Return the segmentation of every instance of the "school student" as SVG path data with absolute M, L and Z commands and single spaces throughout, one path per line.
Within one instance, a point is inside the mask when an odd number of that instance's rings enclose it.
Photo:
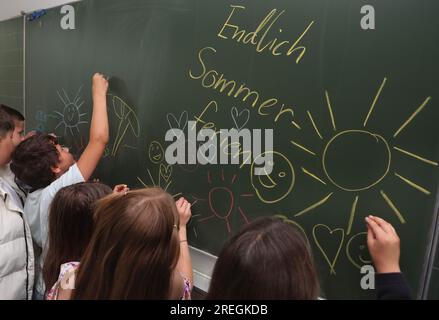
M 24 133 L 24 122 L 25 118 L 20 112 L 8 106 L 1 104 L 0 109 L 7 113 L 13 121 L 14 126 L 14 130 L 12 136 L 13 144 L 15 149 L 23 141 L 34 134 L 36 132 L 29 132 L 26 136 Z M 15 180 L 15 176 L 10 169 L 10 163 L 0 166 L 0 175 L 17 193 L 24 202 L 26 196 L 25 192 L 16 184 Z
M 220 300 L 241 300 L 276 299 L 280 300 L 307 299 L 317 299 L 319 295 L 319 285 L 314 264 L 309 246 L 297 228 L 280 217 L 265 217 L 254 220 L 226 242 L 215 264 L 207 299 Z M 399 239 L 393 227 L 381 218 L 370 216 L 366 220 L 368 231 L 368 247 L 377 272 L 376 277 L 377 299 L 411 299 L 410 290 L 399 268 Z
M 0 174 L 0 299 L 31 299 L 32 295 L 34 280 L 34 255 L 30 230 L 28 225 L 23 217 L 23 204 L 20 196 L 11 184 L 13 181 L 7 176 Z M 14 120 L 2 107 L 0 110 L 0 167 L 6 167 L 9 163 L 11 159 L 11 154 L 15 148 L 14 137 Z
M 48 242 L 47 254 L 44 261 L 43 274 L 46 289 L 48 289 L 47 300 L 57 300 L 61 280 L 65 274 L 71 271 L 74 272 L 89 242 L 94 229 L 93 212 L 93 205 L 96 201 L 105 196 L 112 193 L 112 189 L 108 186 L 102 183 L 84 182 L 65 187 L 58 191 L 52 202 L 49 215 Z
M 106 97 L 109 82 L 100 74 L 94 74 L 92 92 L 93 104 L 89 143 L 76 163 L 67 148 L 60 146 L 53 135 L 45 134 L 37 134 L 22 142 L 15 150 L 12 156 L 11 170 L 19 181 L 30 187 L 31 191 L 28 195 L 24 208 L 24 213 L 31 229 L 35 252 L 38 262 L 36 266 L 35 300 L 44 298 L 45 288 L 41 270 L 43 264 L 47 235 L 49 207 L 58 190 L 66 186 L 88 180 L 99 162 L 109 138 L 109 129 L 107 112 Z
M 110 195 L 98 201 L 95 213 L 96 223 L 93 235 L 79 266 L 72 293 L 72 299 L 190 299 L 190 294 L 193 278 L 191 260 L 186 235 L 186 225 L 191 215 L 190 203 L 181 197 L 176 203 L 171 196 L 160 188 L 147 188 L 138 190 L 130 191 L 125 194 Z
M 227 241 L 221 251 L 215 265 L 208 293 L 206 298 L 216 300 L 245 300 L 274 299 L 278 300 L 295 299 L 317 299 L 319 294 L 319 284 L 315 267 L 311 252 L 307 242 L 296 227 L 279 217 L 264 217 L 256 219 Z

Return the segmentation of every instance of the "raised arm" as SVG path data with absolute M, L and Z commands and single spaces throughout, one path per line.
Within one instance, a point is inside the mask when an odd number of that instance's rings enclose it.
M 93 103 L 93 110 L 91 122 L 89 142 L 79 159 L 77 165 L 85 181 L 88 180 L 92 174 L 104 152 L 106 145 L 109 140 L 109 129 L 106 99 L 106 95 L 108 88 L 108 82 L 102 74 L 96 73 L 93 77 L 92 93 Z
M 191 205 L 185 198 L 181 198 L 176 202 L 177 210 L 179 213 L 180 223 L 179 227 L 180 249 L 180 256 L 177 265 L 177 271 L 179 272 L 190 281 L 192 287 L 193 283 L 193 274 L 192 265 L 187 238 L 186 226 L 191 216 Z

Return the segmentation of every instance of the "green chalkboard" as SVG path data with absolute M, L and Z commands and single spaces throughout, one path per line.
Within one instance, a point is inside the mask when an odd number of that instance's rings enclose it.
M 23 18 L 17 18 L 0 22 L 0 104 L 4 104 L 15 108 L 18 110 L 23 111 Z
M 365 239 L 364 217 L 369 214 L 379 215 L 391 222 L 401 236 L 402 248 L 401 264 L 415 295 L 420 298 L 426 289 L 427 267 L 431 259 L 439 177 L 438 93 L 439 73 L 439 18 L 439 4 L 436 0 L 415 1 L 342 0 L 244 1 L 149 0 L 145 1 L 88 0 L 75 4 L 75 30 L 64 30 L 60 27 L 61 13 L 57 7 L 40 19 L 27 23 L 26 53 L 27 117 L 30 128 L 55 132 L 65 137 L 64 142 L 78 154 L 86 143 L 91 112 L 90 85 L 92 73 L 99 71 L 111 76 L 108 103 L 111 126 L 111 142 L 95 175 L 111 184 L 124 182 L 133 187 L 160 185 L 174 195 L 182 194 L 194 204 L 189 231 L 190 244 L 215 256 L 229 236 L 252 219 L 265 215 L 284 215 L 303 229 L 312 245 L 322 287 L 322 296 L 330 298 L 374 298 L 374 292 L 360 289 L 360 266 L 369 263 Z M 172 128 L 188 129 L 188 121 L 196 121 L 202 126 L 224 129 L 274 129 L 273 172 L 268 176 L 254 176 L 251 164 L 235 165 L 168 164 L 163 156 L 170 143 L 165 141 L 165 133 Z M 375 29 L 363 30 L 361 8 L 367 4 L 375 8 Z

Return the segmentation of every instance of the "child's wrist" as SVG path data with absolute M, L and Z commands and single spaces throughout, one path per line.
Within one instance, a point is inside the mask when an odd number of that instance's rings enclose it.
M 401 272 L 399 264 L 397 265 L 390 265 L 376 266 L 376 269 L 377 273 L 399 273 Z

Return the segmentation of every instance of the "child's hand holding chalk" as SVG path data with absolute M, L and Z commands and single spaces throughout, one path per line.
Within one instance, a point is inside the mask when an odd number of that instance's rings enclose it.
M 129 188 L 126 184 L 119 184 L 115 186 L 113 190 L 113 193 L 122 193 L 126 194 L 130 189 Z

